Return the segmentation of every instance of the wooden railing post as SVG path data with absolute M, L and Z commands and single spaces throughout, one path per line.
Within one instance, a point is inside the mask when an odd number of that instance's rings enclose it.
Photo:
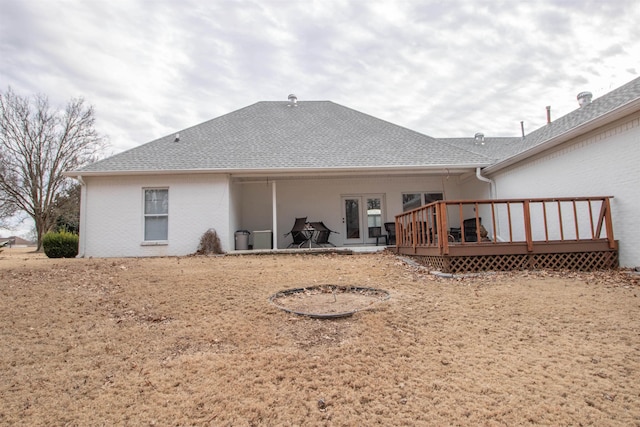
M 545 242 L 549 242 L 549 238 L 548 225 L 547 216 L 546 203 L 548 202 L 542 201 L 541 203 L 542 207 L 544 224 L 545 238 Z
M 592 201 L 594 200 L 589 199 L 588 202 L 589 217 L 590 223 L 591 239 L 595 239 L 593 218 L 593 214 Z
M 495 210 L 495 204 L 492 200 L 491 205 L 492 224 L 493 232 L 493 243 L 497 243 L 497 238 L 498 232 L 496 219 Z
M 562 241 L 564 241 L 564 231 L 562 213 L 561 204 L 561 200 L 557 200 L 558 214 L 559 223 L 560 239 Z
M 438 208 L 437 216 L 438 222 L 438 234 L 440 242 L 441 253 L 445 255 L 449 254 L 448 230 L 447 215 L 447 206 L 445 202 L 438 202 L 437 208 Z
M 476 201 L 474 205 L 475 219 L 476 228 L 475 226 L 476 236 L 476 243 L 480 243 L 482 241 L 480 225 L 479 209 L 479 205 L 477 201 Z
M 614 237 L 612 221 L 610 205 L 610 200 L 607 196 L 603 201 L 605 206 L 606 228 L 607 238 L 609 245 L 610 250 L 615 248 L 615 241 Z
M 417 243 L 417 211 L 413 210 L 411 216 L 411 230 L 412 246 L 415 254 L 416 251 Z
M 506 201 L 507 215 L 508 223 L 509 239 L 509 243 L 513 243 L 513 237 L 512 222 L 511 211 L 510 202 Z
M 577 210 L 577 205 L 576 200 L 573 200 L 572 203 L 574 214 L 574 221 L 576 237 L 576 240 L 580 240 L 579 224 Z
M 528 253 L 533 251 L 533 246 L 532 229 L 531 225 L 530 204 L 530 200 L 524 200 L 523 205 L 524 223 L 525 231 L 525 235 Z

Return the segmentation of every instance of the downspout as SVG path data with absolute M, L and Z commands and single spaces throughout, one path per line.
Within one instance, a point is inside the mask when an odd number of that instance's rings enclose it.
M 84 258 L 85 254 L 86 242 L 86 188 L 86 184 L 81 175 L 77 175 L 77 179 L 81 186 L 80 205 L 80 213 L 79 236 L 79 250 L 77 258 Z
M 490 185 L 490 199 L 493 200 L 497 198 L 495 181 L 486 177 L 481 174 L 481 168 L 477 167 L 476 170 L 476 176 L 478 180 L 489 183 Z M 495 236 L 498 241 L 503 241 L 498 233 L 500 229 L 500 220 L 499 215 L 495 218 L 496 224 L 496 230 L 494 230 Z
M 494 199 L 496 198 L 495 189 L 495 182 L 492 180 L 483 176 L 481 173 L 481 168 L 479 167 L 477 168 L 476 169 L 476 178 L 481 181 L 486 182 L 490 184 L 490 199 Z

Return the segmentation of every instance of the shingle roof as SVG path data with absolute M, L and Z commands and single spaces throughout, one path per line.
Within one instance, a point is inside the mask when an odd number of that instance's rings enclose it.
M 485 137 L 483 142 L 476 141 L 475 138 L 438 138 L 439 141 L 461 148 L 473 153 L 481 155 L 489 159 L 491 163 L 497 161 L 515 154 L 521 150 L 522 137 Z
M 179 141 L 175 141 L 177 134 L 172 134 L 85 167 L 82 172 L 186 170 L 260 170 L 275 169 L 393 167 L 471 165 L 486 166 L 492 162 L 487 157 L 351 109 L 329 101 L 299 101 L 295 107 L 286 101 L 263 101 L 184 130 L 179 130 Z
M 433 138 L 329 101 L 300 101 L 295 106 L 287 101 L 263 101 L 178 132 L 179 140 L 172 134 L 108 158 L 81 169 L 78 173 L 140 172 L 194 170 L 246 170 L 263 171 L 275 169 L 301 170 L 310 169 L 436 167 L 485 167 L 508 159 L 640 98 L 640 77 L 521 138 L 485 138 L 484 144 L 477 144 L 474 138 Z
M 518 146 L 519 150 L 513 154 L 517 154 L 551 139 L 566 132 L 616 109 L 636 99 L 640 98 L 640 78 L 636 78 L 628 83 L 600 97 L 595 99 L 589 104 L 575 110 L 528 134 L 526 136 Z
M 630 102 L 640 98 L 640 77 L 594 100 L 589 104 L 575 110 L 528 134 L 524 138 L 520 137 L 484 138 L 484 144 L 476 142 L 474 138 L 439 138 L 439 140 L 477 154 L 485 156 L 490 159 L 492 163 L 500 162 L 541 144 L 606 114 Z

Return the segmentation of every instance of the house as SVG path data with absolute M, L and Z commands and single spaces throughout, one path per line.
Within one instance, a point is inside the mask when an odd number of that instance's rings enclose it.
M 34 243 L 24 239 L 18 236 L 11 236 L 7 237 L 0 237 L 0 247 L 18 247 L 22 248 L 30 246 L 34 246 Z
M 480 134 L 467 138 L 434 138 L 328 101 L 299 101 L 293 94 L 285 101 L 260 102 L 143 145 L 66 174 L 76 178 L 82 185 L 80 237 L 80 256 L 110 257 L 121 256 L 168 256 L 194 253 L 203 232 L 214 227 L 225 251 L 234 251 L 236 230 L 270 230 L 275 248 L 287 248 L 292 236 L 285 236 L 297 218 L 306 217 L 310 221 L 321 221 L 340 234 L 331 234 L 331 242 L 337 246 L 374 245 L 377 239 L 371 229 L 393 219 L 404 211 L 438 200 L 486 199 L 516 197 L 613 196 L 612 210 L 617 238 L 620 242 L 620 264 L 629 266 L 640 265 L 640 251 L 634 243 L 640 238 L 634 218 L 640 207 L 635 189 L 640 181 L 637 165 L 640 160 L 640 79 L 636 79 L 527 135 L 508 138 L 491 138 Z

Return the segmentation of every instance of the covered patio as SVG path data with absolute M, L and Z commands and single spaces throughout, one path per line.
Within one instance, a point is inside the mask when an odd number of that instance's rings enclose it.
M 443 272 L 454 273 L 499 270 L 549 269 L 593 270 L 618 267 L 618 245 L 614 237 L 610 204 L 611 196 L 591 197 L 438 201 L 395 216 L 396 236 L 396 253 L 415 257 L 422 263 Z

